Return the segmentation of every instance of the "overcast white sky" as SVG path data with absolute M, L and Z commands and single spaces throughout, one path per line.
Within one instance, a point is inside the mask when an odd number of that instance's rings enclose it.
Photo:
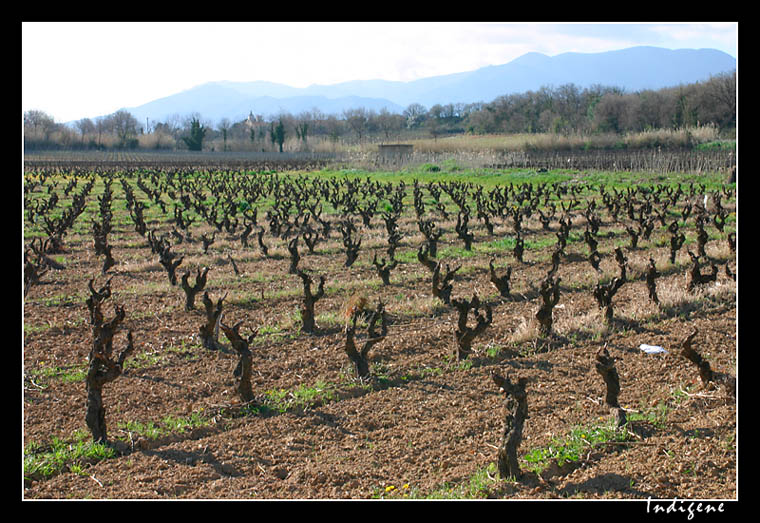
M 738 58 L 738 23 L 654 23 L 640 24 L 566 23 L 352 22 L 181 23 L 153 22 L 23 22 L 22 27 L 22 110 L 39 109 L 61 122 L 113 113 L 121 107 L 132 107 L 212 81 L 269 81 L 297 87 L 355 80 L 380 79 L 405 81 L 506 63 L 528 52 L 540 52 L 551 56 L 565 52 L 599 52 L 641 45 L 671 48 L 716 48 Z

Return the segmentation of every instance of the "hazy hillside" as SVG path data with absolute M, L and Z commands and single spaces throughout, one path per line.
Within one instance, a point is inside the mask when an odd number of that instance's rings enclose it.
M 236 122 L 250 113 L 269 116 L 284 112 L 295 114 L 316 108 L 327 114 L 340 115 L 345 109 L 361 107 L 378 111 L 383 108 L 399 113 L 411 103 L 419 103 L 428 108 L 435 104 L 489 102 L 501 95 L 537 90 L 544 86 L 557 86 L 568 84 L 586 87 L 596 84 L 623 88 L 628 92 L 650 89 L 657 89 L 706 80 L 711 76 L 736 69 L 736 59 L 725 53 L 711 49 L 691 49 L 671 50 L 653 47 L 635 47 L 602 53 L 565 53 L 551 57 L 538 53 L 528 53 L 506 64 L 490 66 L 472 71 L 433 77 L 407 82 L 379 80 L 360 80 L 329 85 L 313 85 L 302 89 L 265 81 L 243 82 L 211 82 L 128 110 L 140 121 L 150 120 L 165 121 L 170 115 L 198 113 L 205 119 L 216 122 L 224 117 Z
M 228 82 L 212 82 L 133 108 L 126 109 L 136 117 L 138 121 L 143 121 L 147 118 L 157 121 L 165 121 L 174 114 L 185 115 L 198 112 L 202 118 L 215 122 L 225 117 L 234 122 L 244 119 L 252 110 L 255 114 L 272 115 L 283 113 L 297 114 L 317 107 L 326 114 L 341 114 L 345 109 L 362 107 L 379 111 L 384 108 L 391 112 L 400 113 L 405 108 L 387 100 L 351 95 L 334 98 L 306 93 L 302 90 L 280 85 L 274 94 L 260 94 L 272 89 L 266 86 L 262 89 L 258 89 L 257 82 L 250 84 L 235 84 Z M 281 95 L 290 92 L 294 94 Z

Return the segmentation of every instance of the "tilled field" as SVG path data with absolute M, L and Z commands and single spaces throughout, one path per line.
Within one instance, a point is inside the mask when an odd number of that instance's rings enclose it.
M 82 499 L 256 499 L 479 497 L 522 499 L 565 498 L 737 498 L 737 401 L 721 386 L 704 386 L 695 365 L 680 355 L 680 344 L 696 329 L 693 346 L 716 371 L 737 375 L 736 283 L 725 270 L 737 268 L 726 238 L 736 224 L 729 221 L 723 233 L 710 225 L 705 257 L 720 269 L 714 280 L 686 291 L 696 245 L 693 216 L 682 222 L 687 241 L 671 264 L 668 229 L 659 225 L 633 249 L 623 226 L 599 209 L 600 271 L 592 269 L 582 234 L 587 222 L 581 211 L 595 192 L 582 193 L 582 204 L 570 211 L 571 235 L 555 274 L 561 278 L 551 334 L 540 336 L 534 326 L 540 283 L 551 269 L 560 212 L 545 230 L 535 213 L 521 221 L 524 234 L 530 241 L 519 263 L 504 238 L 514 238 L 513 217 L 496 216 L 492 235 L 474 214 L 469 223 L 475 239 L 469 252 L 455 233 L 456 206 L 445 194 L 441 198 L 451 213 L 444 219 L 428 199 L 427 213 L 443 231 L 437 259 L 459 268 L 453 280 L 452 298 L 470 298 L 475 294 L 492 308 L 492 323 L 473 341 L 473 354 L 459 362 L 453 355 L 458 312 L 431 293 L 431 272 L 416 259 L 424 238 L 416 223 L 410 185 L 398 225 L 403 234 L 388 285 L 383 284 L 371 259 L 386 257 L 387 233 L 380 210 L 366 227 L 359 216 L 351 217 L 362 240 L 357 261 L 347 268 L 340 234 L 336 229 L 310 253 L 301 242 L 299 268 L 325 278 L 325 296 L 315 304 L 317 331 L 302 333 L 298 310 L 304 294 L 301 278 L 290 273 L 289 239 L 272 235 L 260 205 L 257 228 L 266 230 L 267 257 L 258 249 L 254 233 L 244 248 L 239 229 L 230 232 L 197 218 L 182 242 L 171 235 L 173 198 L 163 194 L 166 212 L 135 188 L 138 201 L 146 202 L 147 229 L 171 238 L 171 251 L 184 256 L 176 275 L 209 266 L 206 290 L 213 301 L 223 298 L 223 324 L 239 326 L 244 337 L 259 329 L 251 341 L 253 402 L 242 404 L 233 372 L 239 359 L 220 330 L 219 341 L 227 350 L 207 350 L 197 336 L 206 318 L 200 293 L 194 310 L 185 311 L 185 292 L 171 282 L 145 237 L 136 232 L 119 182 L 113 182 L 113 226 L 108 238 L 116 264 L 102 275 L 103 257 L 94 253 L 91 222 L 99 216 L 100 177 L 87 197 L 87 208 L 63 239 L 63 252 L 48 255 L 63 268 L 49 269 L 24 297 L 24 429 L 25 460 L 44 455 L 56 438 L 70 444 L 87 437 L 85 377 L 93 337 L 86 303 L 91 278 L 97 290 L 110 278 L 112 294 L 102 308 L 107 321 L 121 305 L 126 315 L 114 339 L 114 353 L 122 351 L 131 330 L 135 347 L 120 377 L 105 386 L 103 398 L 112 458 L 71 462 L 52 474 L 24 474 L 23 498 Z M 605 401 L 605 383 L 595 369 L 595 356 L 606 346 L 620 377 L 620 402 L 630 420 L 614 440 L 590 441 L 567 463 L 548 455 L 536 469 L 531 457 L 542 449 L 563 447 L 578 428 L 610 427 L 612 417 Z M 528 416 L 519 449 L 522 478 L 500 478 L 495 466 L 506 414 L 506 400 L 490 377 L 492 372 L 511 378 L 527 377 Z M 344 350 L 347 303 L 362 295 L 370 309 L 382 301 L 388 318 L 387 335 L 370 350 L 371 378 L 359 380 Z M 594 297 L 595 284 L 619 275 L 614 248 L 620 247 L 627 257 L 627 279 L 613 298 L 613 323 L 608 327 Z M 489 279 L 489 260 L 500 274 L 512 266 L 509 297 L 501 297 Z M 649 299 L 645 277 L 650 257 L 656 263 L 659 306 Z M 32 199 L 49 198 L 50 178 L 30 192 Z M 67 196 L 62 193 L 66 179 L 51 190 L 61 192 L 57 208 L 63 208 L 83 182 Z M 663 346 L 667 353 L 646 354 L 640 344 Z M 205 253 L 200 237 L 215 231 L 215 239 Z M 730 195 L 721 204 L 734 215 L 735 199 Z M 25 221 L 26 245 L 36 227 Z M 337 223 L 343 216 L 325 211 L 323 217 Z M 680 205 L 667 222 L 680 217 Z

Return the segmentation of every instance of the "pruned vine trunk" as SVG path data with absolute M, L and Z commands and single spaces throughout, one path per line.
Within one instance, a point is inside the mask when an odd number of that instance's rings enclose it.
M 358 257 L 359 250 L 361 246 L 361 238 L 354 238 L 353 234 L 357 231 L 351 220 L 347 220 L 338 226 L 343 238 L 343 244 L 345 249 L 346 259 L 344 266 L 349 267 L 355 262 Z
M 517 451 L 522 439 L 522 434 L 525 421 L 528 417 L 527 394 L 525 389 L 528 379 L 524 377 L 519 377 L 516 383 L 512 383 L 508 377 L 502 377 L 491 370 L 491 377 L 506 399 L 506 412 L 501 443 L 498 448 L 498 468 L 500 476 L 504 479 L 511 478 L 519 479 L 522 475 L 517 456 Z
M 605 383 L 606 387 L 605 403 L 609 408 L 615 419 L 617 427 L 620 427 L 626 423 L 626 417 L 625 410 L 620 407 L 618 398 L 620 391 L 619 377 L 614 364 L 614 360 L 609 354 L 606 347 L 596 354 L 596 361 L 595 366 L 596 370 L 602 377 Z
M 604 310 L 604 320 L 607 326 L 611 326 L 613 322 L 613 310 L 612 299 L 618 290 L 622 287 L 624 280 L 618 277 L 604 284 L 600 282 L 596 286 L 594 290 L 594 296 L 600 309 Z
M 541 282 L 539 292 L 541 297 L 541 301 L 535 317 L 539 325 L 539 333 L 543 336 L 547 336 L 551 334 L 553 322 L 553 309 L 557 304 L 559 300 L 559 284 L 562 278 L 555 278 L 550 274 Z
M 692 267 L 689 273 L 689 279 L 687 283 L 687 291 L 690 292 L 699 286 L 716 281 L 718 270 L 716 264 L 711 264 L 711 272 L 702 273 L 701 270 L 700 255 L 695 255 L 689 251 L 688 253 L 692 260 Z
M 263 227 L 258 230 L 257 235 L 257 241 L 260 251 L 265 258 L 269 256 L 268 252 L 268 248 L 264 242 L 263 237 L 265 230 Z
M 472 343 L 475 337 L 481 334 L 492 322 L 492 311 L 490 306 L 486 304 L 483 311 L 480 310 L 481 304 L 477 295 L 473 295 L 472 300 L 458 299 L 451 300 L 452 305 L 458 310 L 458 322 L 454 334 L 454 338 L 456 343 L 455 354 L 458 361 L 465 360 L 472 351 Z M 468 313 L 472 310 L 476 320 L 476 327 L 469 327 L 467 324 Z
M 657 305 L 659 305 L 659 299 L 657 294 L 656 285 L 656 280 L 661 274 L 657 271 L 654 259 L 650 257 L 648 269 L 646 275 L 646 283 L 650 300 L 654 302 Z
M 464 241 L 465 247 L 464 245 L 465 250 L 470 251 L 472 250 L 472 244 L 474 240 L 474 234 L 469 231 L 468 227 L 469 213 L 465 212 L 459 212 L 457 218 L 457 223 L 455 227 L 458 237 Z
M 203 251 L 204 255 L 208 253 L 208 249 L 215 241 L 216 232 L 212 232 L 211 237 L 206 233 L 201 234 L 201 238 Z
M 358 378 L 365 379 L 370 377 L 370 372 L 368 354 L 371 348 L 376 344 L 384 339 L 387 334 L 387 321 L 384 307 L 381 302 L 375 310 L 370 312 L 367 331 L 367 336 L 361 348 L 357 349 L 355 338 L 358 318 L 366 311 L 358 308 L 353 311 L 351 318 L 351 323 L 346 325 L 344 330 L 345 340 L 344 350 L 353 364 Z M 375 328 L 378 320 L 381 320 L 381 334 L 376 333 Z
M 670 261 L 673 265 L 675 263 L 675 259 L 678 251 L 683 245 L 685 241 L 686 237 L 683 233 L 676 233 L 671 236 L 670 243 Z
M 620 279 L 623 283 L 627 281 L 627 262 L 628 260 L 623 251 L 619 246 L 614 249 L 615 254 L 615 258 L 620 270 Z
M 184 257 L 171 252 L 171 246 L 165 238 L 154 239 L 151 246 L 159 255 L 159 263 L 163 266 L 167 273 L 171 286 L 177 286 L 176 270 L 183 261 Z
M 317 244 L 320 240 L 320 237 L 318 233 L 309 226 L 302 234 L 303 241 L 307 246 L 309 253 L 314 253 L 314 250 Z
M 714 371 L 707 360 L 703 359 L 701 355 L 691 346 L 694 338 L 699 331 L 695 328 L 692 333 L 687 336 L 681 344 L 681 356 L 690 361 L 698 368 L 700 378 L 704 387 L 709 387 L 711 383 L 721 384 L 732 397 L 736 398 L 736 378 L 726 373 Z
M 598 250 L 598 241 L 595 236 L 591 231 L 587 229 L 584 233 L 584 239 L 587 244 L 589 248 L 589 252 L 588 261 L 596 271 L 600 272 L 600 266 L 601 256 Z
M 204 292 L 203 300 L 206 316 L 206 321 L 199 329 L 199 334 L 203 347 L 209 350 L 218 350 L 225 351 L 224 346 L 218 340 L 218 329 L 223 307 L 223 301 L 226 297 L 226 295 L 218 300 L 215 305 L 209 296 L 208 292 Z
M 203 270 L 199 269 L 196 276 L 194 285 L 190 286 L 188 281 L 190 273 L 189 271 L 185 271 L 181 279 L 181 287 L 186 295 L 185 306 L 185 310 L 188 311 L 194 310 L 195 306 L 195 295 L 205 287 L 207 280 L 207 275 L 210 267 L 204 267 Z
M 429 247 L 427 244 L 423 244 L 418 248 L 417 257 L 418 261 L 429 270 L 432 272 L 435 271 L 436 267 L 438 263 L 430 258 Z
M 439 240 L 443 233 L 442 229 L 436 230 L 436 224 L 431 220 L 418 220 L 418 224 L 420 231 L 424 234 L 429 255 L 434 258 L 437 256 L 437 245 Z
M 220 326 L 227 337 L 230 341 L 232 348 L 238 355 L 238 362 L 233 372 L 236 382 L 236 390 L 241 399 L 245 403 L 250 402 L 254 400 L 253 388 L 251 383 L 252 371 L 252 356 L 249 347 L 258 332 L 257 328 L 246 338 L 242 337 L 239 332 L 242 322 L 230 327 L 220 321 Z
M 521 234 L 518 234 L 515 239 L 515 246 L 513 250 L 513 254 L 516 260 L 523 264 L 524 246 L 524 239 Z
M 300 312 L 303 332 L 312 333 L 316 330 L 314 308 L 315 303 L 324 296 L 324 291 L 325 277 L 321 275 L 316 294 L 312 293 L 311 286 L 313 282 L 312 278 L 302 270 L 298 270 L 297 274 L 302 279 L 304 292 L 304 297 L 300 308 Z
M 396 268 L 398 264 L 397 260 L 391 259 L 387 264 L 385 259 L 377 260 L 377 255 L 375 254 L 373 258 L 372 262 L 375 266 L 380 277 L 384 285 L 390 285 L 390 271 Z
M 502 276 L 497 276 L 494 266 L 494 259 L 492 258 L 489 262 L 489 269 L 490 281 L 497 289 L 502 297 L 508 298 L 510 295 L 510 280 L 512 272 L 512 268 L 508 267 L 505 274 Z
M 289 274 L 298 274 L 298 264 L 300 260 L 300 256 L 298 250 L 298 238 L 296 235 L 288 244 L 288 250 L 290 254 L 290 258 L 291 260 L 289 268 Z
M 102 303 L 111 296 L 110 279 L 100 291 L 95 291 L 90 280 L 89 285 L 91 295 L 86 301 L 90 314 L 90 322 L 92 326 L 92 345 L 89 357 L 89 364 L 86 380 L 87 402 L 85 421 L 96 443 L 107 443 L 106 409 L 102 397 L 103 387 L 120 376 L 123 371 L 124 360 L 135 350 L 131 330 L 127 336 L 127 346 L 114 361 L 112 356 L 113 346 L 113 338 L 125 317 L 124 308 L 117 305 L 115 309 L 115 316 L 109 321 L 105 321 L 101 309 Z
M 439 299 L 445 304 L 450 305 L 450 297 L 454 286 L 451 284 L 456 272 L 461 268 L 458 266 L 452 270 L 450 269 L 448 264 L 446 264 L 446 273 L 441 276 L 441 271 L 443 262 L 438 262 L 433 272 L 432 279 L 432 294 Z

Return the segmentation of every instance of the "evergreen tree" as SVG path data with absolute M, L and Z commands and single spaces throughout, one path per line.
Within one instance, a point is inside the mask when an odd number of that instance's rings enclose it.
M 273 140 L 278 144 L 279 148 L 279 152 L 282 153 L 283 151 L 283 145 L 285 137 L 285 128 L 283 123 L 280 118 L 277 125 L 273 129 Z
M 203 126 L 197 118 L 193 118 L 191 121 L 189 137 L 184 137 L 182 138 L 190 151 L 202 151 L 202 143 L 207 131 L 207 128 Z

